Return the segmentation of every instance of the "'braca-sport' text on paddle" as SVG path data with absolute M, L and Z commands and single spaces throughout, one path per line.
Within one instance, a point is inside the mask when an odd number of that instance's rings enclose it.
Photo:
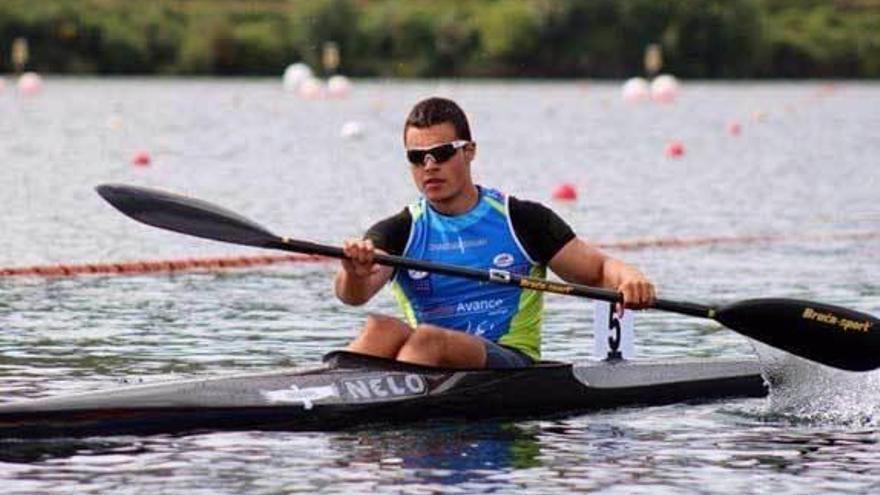
M 741 334 L 796 355 L 837 368 L 854 371 L 867 371 L 880 367 L 880 320 L 871 315 L 829 304 L 784 298 L 758 298 L 717 306 L 657 299 L 651 308 L 698 317 L 712 319 Z M 277 236 L 258 224 L 238 214 L 207 202 L 173 193 L 129 185 L 108 184 L 97 187 L 98 193 L 113 206 L 126 215 L 145 224 L 194 236 L 232 243 L 339 258 L 346 258 L 342 248 Z M 390 255 L 376 254 L 375 262 L 388 266 L 442 274 L 501 284 L 510 284 L 529 289 L 620 303 L 621 295 L 615 291 L 576 284 L 556 282 L 520 275 L 504 270 L 482 270 Z

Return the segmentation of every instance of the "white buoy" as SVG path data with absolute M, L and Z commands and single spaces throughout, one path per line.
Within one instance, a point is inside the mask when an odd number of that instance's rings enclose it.
M 649 87 L 648 82 L 643 78 L 637 77 L 626 80 L 621 89 L 622 99 L 628 103 L 637 103 L 648 99 L 649 93 Z
M 351 82 L 347 77 L 340 75 L 334 75 L 327 80 L 327 91 L 330 97 L 341 98 L 347 97 L 351 89 Z
M 652 80 L 650 88 L 651 92 L 651 98 L 655 101 L 663 103 L 669 103 L 675 100 L 678 95 L 680 88 L 680 84 L 674 76 L 666 74 L 658 76 Z
M 313 73 L 310 67 L 303 63 L 295 63 L 288 66 L 285 70 L 283 76 L 283 86 L 286 91 L 295 91 L 298 89 L 302 82 L 313 77 Z
M 344 123 L 341 129 L 340 134 L 342 138 L 347 139 L 357 139 L 362 137 L 364 132 L 363 127 L 359 122 L 355 121 L 349 121 Z

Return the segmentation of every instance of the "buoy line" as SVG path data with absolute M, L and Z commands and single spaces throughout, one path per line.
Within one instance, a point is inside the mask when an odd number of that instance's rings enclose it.
M 213 270 L 250 267 L 285 263 L 331 261 L 329 258 L 300 254 L 272 254 L 270 255 L 249 255 L 214 257 L 124 261 L 120 262 L 104 262 L 73 264 L 55 264 L 0 268 L 0 277 L 23 276 L 33 276 L 56 277 L 95 274 L 112 275 L 128 275 L 163 272 L 177 272 L 197 270 Z M 628 251 L 632 250 L 688 248 L 730 244 L 747 244 L 810 241 L 873 240 L 880 239 L 880 231 L 852 231 L 833 233 L 796 234 L 785 235 L 779 234 L 754 235 L 646 238 L 616 241 L 596 242 L 596 246 L 603 249 Z

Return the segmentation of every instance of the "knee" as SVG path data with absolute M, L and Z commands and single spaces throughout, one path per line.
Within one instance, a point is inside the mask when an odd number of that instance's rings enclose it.
M 361 334 L 367 336 L 380 334 L 384 338 L 388 338 L 390 333 L 398 335 L 402 338 L 408 337 L 412 330 L 406 323 L 397 318 L 380 314 L 370 313 L 366 319 Z
M 444 344 L 446 331 L 436 326 L 428 324 L 419 324 L 412 333 L 412 334 L 406 343 L 413 345 L 426 346 L 440 346 Z
M 364 325 L 364 329 L 383 328 L 391 325 L 392 323 L 396 323 L 398 320 L 392 317 L 380 314 L 373 313 L 369 313 L 365 321 Z

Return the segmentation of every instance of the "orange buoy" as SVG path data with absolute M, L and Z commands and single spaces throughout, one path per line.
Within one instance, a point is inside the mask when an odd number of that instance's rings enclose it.
M 297 90 L 298 94 L 302 98 L 311 100 L 325 98 L 325 86 L 323 82 L 315 78 L 308 78 L 299 83 Z
M 656 77 L 650 84 L 650 92 L 652 100 L 662 103 L 671 103 L 676 99 L 679 93 L 680 85 L 675 77 L 667 74 L 663 74 Z
M 28 96 L 39 92 L 43 84 L 42 78 L 36 72 L 24 72 L 19 78 L 17 84 L 18 91 L 23 95 Z
M 334 75 L 328 79 L 326 87 L 328 96 L 336 98 L 344 98 L 348 96 L 351 90 L 352 85 L 350 80 L 346 77 L 341 75 Z

